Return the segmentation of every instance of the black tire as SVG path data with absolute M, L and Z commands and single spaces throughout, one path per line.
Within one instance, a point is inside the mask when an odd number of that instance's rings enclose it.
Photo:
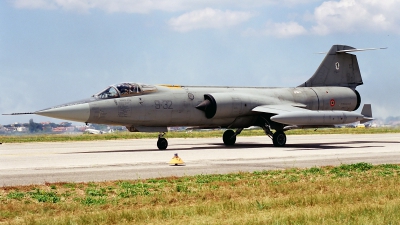
M 163 150 L 167 149 L 168 145 L 168 141 L 164 138 L 159 138 L 157 142 L 157 148 L 158 146 L 159 150 Z
M 273 143 L 275 147 L 284 147 L 286 143 L 286 136 L 284 132 L 282 131 L 276 131 L 273 135 Z
M 235 132 L 232 130 L 226 130 L 223 135 L 223 141 L 226 146 L 230 146 L 235 144 L 236 140 Z

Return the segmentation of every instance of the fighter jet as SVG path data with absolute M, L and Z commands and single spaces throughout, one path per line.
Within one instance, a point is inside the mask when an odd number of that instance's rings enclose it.
M 185 86 L 181 85 L 151 85 L 139 83 L 127 82 L 112 85 L 87 99 L 60 105 L 29 113 L 13 113 L 4 115 L 36 114 L 43 116 L 80 122 L 113 125 L 123 125 L 131 132 L 159 132 L 157 145 L 160 150 L 167 149 L 168 143 L 164 136 L 169 127 L 226 128 L 222 138 L 225 145 L 230 146 L 235 144 L 237 135 L 245 128 L 252 126 L 257 126 L 262 128 L 267 136 L 271 138 L 274 146 L 283 147 L 286 143 L 286 136 L 284 132 L 291 129 L 333 127 L 338 124 L 344 124 L 358 122 L 364 123 L 373 119 L 371 105 L 365 103 L 361 113 L 352 112 L 359 108 L 361 101 L 361 97 L 356 87 L 363 84 L 362 78 L 356 56 L 349 53 L 371 49 L 358 49 L 344 45 L 333 45 L 316 71 L 308 80 L 296 87 L 284 88 L 258 87 Z

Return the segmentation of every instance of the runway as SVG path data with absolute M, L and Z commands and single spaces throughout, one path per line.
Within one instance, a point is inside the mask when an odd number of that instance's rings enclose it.
M 301 168 L 308 167 L 330 165 L 338 165 L 345 163 L 369 162 L 375 164 L 391 163 L 400 164 L 400 134 L 384 134 L 356 135 L 342 134 L 340 135 L 296 135 L 288 136 L 286 147 L 280 148 L 273 147 L 272 142 L 268 137 L 246 137 L 238 136 L 236 144 L 230 148 L 223 145 L 222 138 L 174 139 L 168 139 L 169 145 L 167 150 L 159 151 L 156 146 L 156 139 L 148 139 L 78 142 L 36 143 L 9 144 L 3 143 L 0 147 L 0 186 L 7 186 L 37 184 L 60 182 L 82 182 L 154 178 L 159 177 L 204 174 L 226 173 L 242 171 L 257 171 L 297 167 Z M 185 166 L 169 166 L 167 163 L 173 156 L 177 152 L 186 164 Z

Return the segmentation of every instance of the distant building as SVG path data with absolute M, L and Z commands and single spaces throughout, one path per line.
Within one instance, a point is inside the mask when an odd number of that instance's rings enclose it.
M 52 128 L 52 132 L 60 133 L 67 132 L 73 132 L 75 131 L 75 127 L 71 126 L 73 127 L 60 127 Z
M 19 132 L 27 132 L 28 130 L 28 128 L 24 127 L 17 127 L 16 131 L 17 130 Z

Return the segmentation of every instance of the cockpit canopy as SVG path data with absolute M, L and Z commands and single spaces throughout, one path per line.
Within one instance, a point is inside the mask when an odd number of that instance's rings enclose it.
M 112 85 L 107 88 L 103 91 L 93 96 L 102 99 L 117 98 L 122 97 L 135 96 L 157 91 L 157 89 L 155 86 L 142 84 L 134 83 L 119 83 L 121 84 Z

